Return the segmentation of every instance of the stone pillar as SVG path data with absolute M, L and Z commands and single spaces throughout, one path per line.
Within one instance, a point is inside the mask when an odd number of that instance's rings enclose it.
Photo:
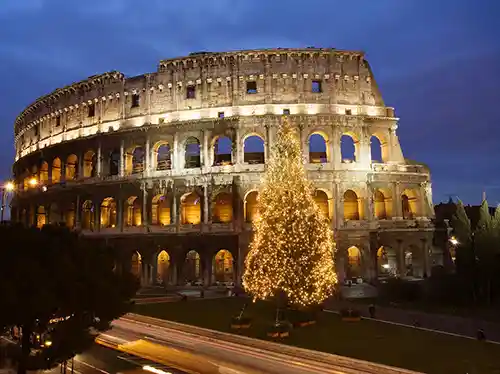
M 428 278 L 431 274 L 432 266 L 432 259 L 431 259 L 429 246 L 426 240 L 422 240 L 422 245 L 423 265 L 423 276 Z
M 146 138 L 145 150 L 144 161 L 144 174 L 145 176 L 149 176 L 151 167 L 150 160 L 151 160 L 150 149 L 150 138 L 149 133 Z
M 125 149 L 124 140 L 122 139 L 120 143 L 120 154 L 119 171 L 119 175 L 120 177 L 124 177 L 125 173 Z
M 235 142 L 232 143 L 235 144 L 236 149 L 232 152 L 237 156 L 231 161 L 235 164 L 242 164 L 243 160 L 242 156 L 243 154 L 242 149 L 243 145 L 241 141 L 241 132 L 239 127 L 237 127 L 236 130 L 236 138 Z
M 365 220 L 372 221 L 374 218 L 374 211 L 373 194 L 373 190 L 369 182 L 366 185 L 366 195 L 364 204 L 365 210 Z
M 81 210 L 80 195 L 77 195 L 76 197 L 75 216 L 75 227 L 78 231 L 81 227 Z
M 211 285 L 212 281 L 212 258 L 209 256 L 205 256 L 202 263 L 203 275 L 203 285 L 207 287 Z
M 181 161 L 181 157 L 179 149 L 178 139 L 178 135 L 177 131 L 174 135 L 173 154 L 173 160 L 171 160 L 172 165 L 172 169 L 173 171 L 177 171 L 181 169 L 182 168 Z
M 96 175 L 97 177 L 101 177 L 102 171 L 102 151 L 101 142 L 99 141 L 97 150 L 96 163 L 97 161 L 96 170 Z
M 148 208 L 147 210 L 148 204 L 147 205 L 148 200 L 148 196 L 147 185 L 143 183 L 142 188 L 143 195 L 142 198 L 142 216 L 143 226 L 148 227 L 149 225 L 149 221 Z
M 206 226 L 209 222 L 209 218 L 208 220 L 209 214 L 209 203 L 208 194 L 209 196 L 208 190 L 208 186 L 209 185 L 205 184 L 203 190 L 203 222 Z
M 117 221 L 118 227 L 120 232 L 123 232 L 124 228 L 124 211 L 123 207 L 124 203 L 123 199 L 120 196 L 117 200 Z
M 84 177 L 84 155 L 81 151 L 78 156 L 78 164 L 77 171 L 76 175 L 78 179 L 80 179 Z
M 202 149 L 200 153 L 201 158 L 200 162 L 203 169 L 208 169 L 212 166 L 211 157 L 209 157 L 209 137 L 208 130 L 204 130 L 203 133 L 203 142 Z
M 101 207 L 99 202 L 93 202 L 94 208 L 94 215 L 95 213 L 94 220 L 94 231 L 99 232 L 100 232 L 101 226 L 101 218 L 100 220 Z
M 178 219 L 177 214 L 177 197 L 175 191 L 175 189 L 173 189 L 173 193 L 171 201 L 171 214 L 170 216 L 171 220 L 171 224 L 175 225 L 176 224 Z
M 264 148 L 265 154 L 265 162 L 267 163 L 269 160 L 271 156 L 271 133 L 270 126 L 271 125 L 267 124 L 265 126 L 266 131 L 265 142 L 265 150 Z
M 425 191 L 426 189 L 426 184 L 425 182 L 420 184 L 419 192 L 418 193 L 420 206 L 419 207 L 420 212 L 419 212 L 418 216 L 421 217 L 427 217 L 428 214 L 427 211 L 426 193 Z
M 402 241 L 401 240 L 397 240 L 396 254 L 397 258 L 397 265 L 398 265 L 397 269 L 398 273 L 401 277 L 406 275 L 405 254 Z
M 337 170 L 341 168 L 342 161 L 341 144 L 341 135 L 340 130 L 335 127 L 333 128 L 332 151 L 332 157 L 334 168 L 335 169 Z
M 66 165 L 65 161 L 61 160 L 61 176 L 60 180 L 61 182 L 66 181 Z
M 171 271 L 169 272 L 170 274 L 170 283 L 173 285 L 177 285 L 178 283 L 178 266 L 177 262 L 173 261 L 170 265 Z
M 393 203 L 392 212 L 392 216 L 395 218 L 401 218 L 402 216 L 401 192 L 401 187 L 399 182 L 393 182 L 392 185 L 392 205 Z

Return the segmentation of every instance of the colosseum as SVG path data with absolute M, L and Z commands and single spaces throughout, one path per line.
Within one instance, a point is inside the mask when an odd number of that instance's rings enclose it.
M 330 220 L 336 242 L 336 264 L 340 279 L 353 278 L 371 280 L 391 274 L 420 278 L 429 274 L 432 266 L 443 262 L 443 251 L 433 244 L 434 229 L 430 174 L 426 166 L 404 158 L 397 134 L 398 122 L 394 109 L 385 105 L 369 65 L 362 52 L 307 48 L 303 49 L 268 49 L 216 53 L 200 52 L 184 57 L 160 61 L 156 72 L 133 77 L 114 71 L 90 77 L 41 97 L 24 110 L 15 121 L 16 156 L 13 171 L 16 189 L 11 212 L 12 219 L 30 225 L 62 222 L 91 240 L 105 241 L 115 253 L 120 269 L 128 269 L 139 277 L 143 286 L 161 283 L 181 286 L 187 282 L 209 285 L 219 282 L 239 282 L 252 231 L 252 222 L 258 215 L 257 202 L 259 184 L 272 150 L 273 138 L 283 115 L 287 115 L 301 137 L 305 166 L 316 187 L 315 201 Z

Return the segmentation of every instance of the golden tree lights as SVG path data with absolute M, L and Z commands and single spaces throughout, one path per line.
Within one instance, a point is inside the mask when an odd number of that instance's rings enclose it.
M 263 184 L 259 192 L 258 205 L 259 217 L 254 224 L 254 236 L 245 264 L 245 271 L 243 277 L 243 287 L 256 299 L 267 299 L 281 293 L 285 295 L 289 303 L 298 306 L 307 306 L 321 303 L 330 295 L 337 280 L 334 268 L 333 257 L 334 246 L 333 234 L 328 221 L 323 215 L 313 198 L 314 188 L 307 178 L 302 159 L 300 142 L 295 130 L 288 122 L 287 118 L 283 117 L 267 168 Z

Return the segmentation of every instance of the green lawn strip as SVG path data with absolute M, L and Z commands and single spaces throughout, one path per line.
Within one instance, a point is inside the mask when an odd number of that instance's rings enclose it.
M 289 338 L 280 339 L 279 342 L 299 347 L 400 367 L 432 374 L 461 373 L 465 374 L 500 373 L 500 345 L 409 328 L 374 321 L 364 320 L 357 322 L 343 322 L 338 315 L 331 313 L 321 313 L 317 324 L 310 326 L 294 329 Z M 237 316 L 246 299 L 233 298 L 229 299 L 212 299 L 171 303 L 163 303 L 144 305 L 136 305 L 133 312 L 154 317 L 226 332 L 238 333 L 230 328 L 231 317 Z M 271 341 L 266 335 L 275 316 L 275 310 L 272 304 L 264 302 L 249 303 L 245 316 L 253 318 L 251 329 L 240 331 L 242 335 Z

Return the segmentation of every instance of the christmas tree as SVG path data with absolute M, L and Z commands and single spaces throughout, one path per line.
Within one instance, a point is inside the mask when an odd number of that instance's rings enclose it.
M 330 295 L 337 280 L 334 268 L 333 257 L 334 241 L 329 222 L 319 209 L 313 198 L 314 188 L 307 178 L 303 163 L 300 142 L 295 130 L 288 122 L 287 118 L 283 117 L 259 194 L 258 205 L 259 217 L 254 224 L 254 236 L 245 264 L 245 271 L 243 277 L 243 287 L 256 299 L 267 299 L 283 295 L 290 304 L 302 307 L 320 304 Z

